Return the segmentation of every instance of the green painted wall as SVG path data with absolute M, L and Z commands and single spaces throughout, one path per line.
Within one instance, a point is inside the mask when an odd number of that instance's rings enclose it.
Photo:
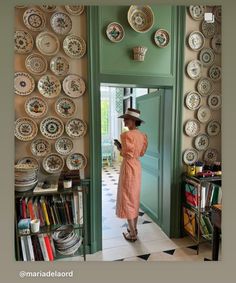
M 99 9 L 100 14 L 99 20 L 102 34 L 100 38 L 100 72 L 104 74 L 140 75 L 151 76 L 172 76 L 173 55 L 174 41 L 172 37 L 169 44 L 166 48 L 159 48 L 154 41 L 154 35 L 156 30 L 161 28 L 166 30 L 170 33 L 170 39 L 173 33 L 173 7 L 165 5 L 161 6 L 152 5 L 151 7 L 154 13 L 154 25 L 147 33 L 139 33 L 133 30 L 129 24 L 127 18 L 127 13 L 130 6 L 101 6 Z M 122 25 L 125 31 L 125 38 L 120 42 L 114 43 L 109 40 L 106 35 L 106 28 L 110 22 L 117 22 Z M 148 47 L 144 62 L 134 61 L 132 47 L 141 45 Z

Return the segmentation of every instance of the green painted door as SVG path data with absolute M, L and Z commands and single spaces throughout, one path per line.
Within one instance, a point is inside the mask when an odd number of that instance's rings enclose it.
M 171 151 L 171 144 L 169 140 L 169 133 L 171 130 L 171 105 L 172 107 L 171 98 L 172 96 L 170 90 L 161 89 L 156 92 L 145 95 L 137 98 L 136 103 L 137 108 L 140 109 L 142 118 L 145 122 L 140 128 L 140 130 L 146 133 L 148 137 L 148 147 L 145 155 L 141 158 L 142 168 L 142 179 L 141 202 L 141 206 L 144 210 L 166 233 L 168 236 L 170 233 L 170 192 L 171 188 L 167 176 L 170 176 L 170 161 L 168 167 L 168 160 L 171 154 L 164 154 Z

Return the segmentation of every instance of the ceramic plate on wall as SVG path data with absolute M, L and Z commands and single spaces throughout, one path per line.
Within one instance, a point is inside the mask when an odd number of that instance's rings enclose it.
M 56 139 L 60 137 L 63 134 L 64 130 L 64 125 L 62 121 L 59 118 L 55 117 L 47 117 L 43 119 L 40 124 L 40 130 L 43 136 L 49 139 Z
M 202 20 L 204 17 L 205 10 L 205 6 L 199 5 L 190 5 L 189 8 L 189 13 L 191 17 L 195 20 Z
M 186 95 L 185 100 L 186 107 L 190 110 L 194 110 L 198 109 L 201 105 L 202 101 L 201 95 L 197 92 L 196 91 L 192 91 L 190 92 Z
M 212 92 L 212 87 L 213 89 L 212 83 L 210 79 L 206 77 L 204 77 L 200 79 L 197 84 L 197 89 L 199 93 L 203 96 L 207 96 L 208 95 Z
M 83 38 L 79 36 L 71 34 L 71 35 L 66 36 L 63 42 L 63 48 L 65 53 L 70 57 L 75 59 L 79 59 L 85 55 L 86 51 L 86 44 Z
M 76 75 L 68 75 L 63 81 L 63 85 L 62 83 L 63 89 L 66 95 L 70 96 L 72 98 L 77 98 L 84 94 L 85 90 L 85 83 L 83 79 L 80 76 Z
M 21 54 L 26 54 L 32 51 L 34 45 L 34 41 L 32 35 L 27 32 L 23 30 L 17 30 L 16 32 L 15 30 L 14 36 L 15 48 L 15 52 Z
M 42 98 L 35 96 L 36 97 L 31 97 L 25 101 L 25 110 L 27 114 L 31 117 L 36 118 L 40 118 L 46 115 L 46 114 L 48 110 L 48 106 L 47 104 Z
M 72 27 L 72 21 L 70 17 L 65 13 L 61 12 L 55 12 L 51 17 L 50 22 L 51 26 L 55 33 L 62 35 L 69 33 Z
M 67 137 L 62 137 L 58 139 L 55 143 L 55 148 L 58 153 L 62 155 L 68 155 L 73 149 L 73 143 L 72 139 L 71 139 Z
M 190 165 L 195 163 L 198 159 L 198 152 L 194 149 L 188 149 L 184 151 L 183 156 L 183 160 L 185 164 Z
M 59 154 L 53 153 L 48 155 L 43 159 L 42 165 L 44 170 L 48 173 L 52 174 L 59 173 L 63 170 L 64 164 L 64 160 Z
M 20 140 L 23 141 L 28 141 L 33 139 L 37 136 L 38 128 L 36 123 L 32 119 L 25 117 L 21 117 L 23 118 L 18 118 L 15 122 L 15 137 Z
M 201 123 L 205 123 L 209 121 L 211 117 L 211 110 L 207 107 L 205 106 L 203 106 L 199 108 L 197 113 L 197 117 L 198 119 Z
M 205 43 L 205 41 L 204 37 L 202 33 L 198 31 L 194 31 L 189 34 L 188 41 L 189 47 L 194 51 L 198 51 L 202 49 Z
M 56 9 L 57 8 L 56 5 L 40 5 L 40 7 L 43 11 L 48 12 L 54 12 Z
M 109 24 L 106 29 L 106 34 L 108 38 L 111 42 L 120 42 L 124 37 L 125 33 L 123 28 L 122 25 L 116 22 L 113 22 Z
M 202 27 L 202 32 L 206 38 L 212 38 L 216 33 L 216 25 L 215 23 L 211 23 L 204 21 L 202 23 L 201 29 Z
M 36 38 L 36 46 L 39 51 L 44 55 L 50 56 L 54 55 L 58 53 L 60 47 L 60 43 L 59 40 L 56 35 L 50 32 L 46 31 L 38 34 Z
M 215 110 L 216 110 L 220 109 L 221 105 L 221 96 L 219 95 L 220 94 L 215 93 L 211 94 L 208 98 L 208 104 L 210 108 L 210 109 Z
M 83 154 L 79 153 L 73 153 L 69 155 L 66 160 L 66 164 L 69 170 L 80 170 L 85 168 L 87 164 L 87 160 L 85 156 Z
M 41 94 L 45 97 L 48 98 L 52 98 L 56 97 L 60 94 L 61 90 L 61 84 L 59 80 L 53 75 L 46 75 L 42 77 L 41 77 L 38 82 L 38 89 Z
M 209 136 L 215 136 L 219 134 L 221 129 L 221 126 L 219 122 L 215 120 L 213 120 L 209 122 L 207 126 L 207 132 Z
M 208 148 L 209 144 L 209 137 L 205 134 L 201 134 L 197 136 L 194 141 L 195 148 L 200 151 L 205 150 Z
M 25 66 L 27 70 L 31 73 L 35 75 L 40 75 L 44 74 L 47 70 L 47 61 L 41 54 L 37 53 L 31 53 L 25 60 Z
M 154 36 L 154 40 L 157 46 L 161 48 L 163 48 L 167 46 L 169 44 L 170 38 L 168 31 L 167 31 L 163 29 L 159 29 L 155 32 Z
M 86 134 L 87 130 L 87 125 L 83 120 L 76 118 L 72 118 L 74 119 L 70 119 L 66 124 L 65 128 L 66 132 L 70 137 L 75 138 L 82 137 Z
M 199 56 L 199 60 L 202 62 L 203 66 L 207 66 L 205 67 L 212 65 L 215 59 L 215 55 L 214 51 L 210 48 L 203 48 L 200 53 Z
M 213 65 L 209 70 L 209 76 L 212 80 L 216 81 L 221 79 L 221 67 L 216 65 Z
M 60 56 L 56 56 L 52 58 L 50 62 L 50 68 L 53 73 L 57 76 L 66 76 L 69 71 L 69 63 L 65 57 Z
M 32 154 L 38 157 L 42 157 L 50 153 L 51 150 L 50 145 L 50 144 L 46 139 L 40 138 L 41 139 L 37 139 L 33 141 L 32 142 L 30 148 Z
M 45 29 L 46 23 L 46 19 L 44 15 L 39 9 L 35 8 L 30 8 L 26 10 L 23 15 L 23 21 L 26 27 L 31 30 L 34 31 L 41 31 Z
M 194 60 L 190 61 L 187 65 L 187 73 L 191 79 L 199 79 L 201 77 L 202 69 L 202 63 L 198 60 Z
M 197 136 L 199 134 L 200 130 L 200 123 L 196 120 L 194 119 L 190 120 L 192 119 L 188 120 L 187 120 L 185 124 L 185 131 L 186 135 L 190 136 L 191 137 Z
M 217 161 L 218 157 L 218 151 L 215 149 L 210 148 L 206 150 L 204 154 L 204 158 L 203 158 L 206 163 L 208 164 L 212 164 Z
M 219 22 L 221 22 L 222 15 L 222 11 L 221 6 L 215 6 L 213 9 L 213 13 L 215 17 L 215 19 Z
M 211 40 L 211 46 L 213 50 L 217 53 L 221 53 L 221 44 L 222 46 L 221 36 L 220 34 L 216 34 Z
M 68 13 L 72 15 L 81 15 L 84 11 L 84 5 L 65 5 L 65 8 Z
M 76 110 L 76 106 L 73 100 L 69 98 L 65 97 L 62 97 L 58 99 L 55 104 L 55 109 L 58 115 L 64 118 L 69 118 L 73 116 L 75 114 Z
M 20 159 L 17 161 L 17 165 L 21 164 L 22 166 L 22 164 L 29 165 L 29 166 L 31 169 L 33 165 L 34 168 L 39 168 L 39 164 L 38 160 L 33 157 L 32 157 L 26 156 L 28 157 L 24 157 Z
M 35 83 L 33 77 L 27 73 L 23 72 L 16 72 L 14 78 L 14 90 L 15 94 L 17 94 L 23 96 L 30 95 L 28 94 L 32 93 L 35 88 Z

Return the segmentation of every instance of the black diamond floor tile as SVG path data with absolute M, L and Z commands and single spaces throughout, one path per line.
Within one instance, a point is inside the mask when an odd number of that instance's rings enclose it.
M 146 221 L 143 221 L 142 225 L 143 224 L 153 223 L 149 221 L 144 220 Z
M 198 245 L 195 245 L 191 246 L 186 247 L 194 250 L 197 250 L 198 249 Z
M 139 258 L 143 259 L 147 261 L 150 255 L 151 254 L 146 254 L 137 256 Z
M 163 251 L 163 252 L 168 254 L 173 255 L 175 251 L 175 249 L 173 249 L 171 250 Z
M 144 212 L 140 212 L 139 210 L 139 216 L 143 216 L 144 214 Z
M 115 202 L 117 201 L 114 199 L 110 199 L 109 201 L 114 203 Z

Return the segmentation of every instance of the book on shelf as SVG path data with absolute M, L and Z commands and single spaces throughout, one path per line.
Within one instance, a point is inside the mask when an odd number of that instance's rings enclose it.
M 58 184 L 56 183 L 49 184 L 51 185 L 47 188 L 43 188 L 43 186 L 44 182 L 38 182 L 37 186 L 34 188 L 33 192 L 36 194 L 41 194 L 47 192 L 45 193 L 50 193 L 57 192 L 58 188 Z
M 49 260 L 49 261 L 53 261 L 54 259 L 53 253 L 50 241 L 48 235 L 44 235 L 44 240 L 48 256 Z
M 43 234 L 39 234 L 37 235 L 39 240 L 40 246 L 43 256 L 44 261 L 49 261 L 49 258 L 47 250 L 46 245 Z
M 195 213 L 187 208 L 185 207 L 183 207 L 184 223 L 184 229 L 194 237 L 196 236 L 196 222 Z
M 27 237 L 27 241 L 29 252 L 29 261 L 35 261 L 34 252 L 32 243 L 31 236 L 29 235 L 25 236 Z
M 26 236 L 21 236 L 20 239 L 21 246 L 22 256 L 23 261 L 27 261 L 26 249 L 25 245 L 25 241 L 24 237 Z

